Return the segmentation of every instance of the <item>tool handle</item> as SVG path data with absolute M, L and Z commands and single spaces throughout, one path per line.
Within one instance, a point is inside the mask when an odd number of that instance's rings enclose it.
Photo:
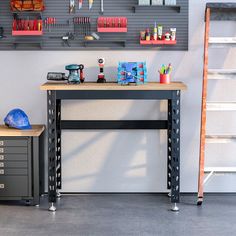
M 101 0 L 101 7 L 100 14 L 103 15 L 104 11 L 104 4 L 103 0 Z

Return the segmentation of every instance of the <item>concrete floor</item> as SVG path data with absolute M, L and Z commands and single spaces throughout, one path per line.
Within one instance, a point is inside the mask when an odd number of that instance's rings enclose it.
M 236 235 L 236 226 L 235 222 L 236 216 L 236 195 L 209 195 L 205 197 L 204 205 L 198 208 L 195 203 L 197 197 L 193 195 L 185 195 L 181 197 L 180 212 L 176 213 L 170 211 L 169 199 L 165 195 L 143 194 L 123 194 L 107 195 L 97 194 L 95 195 L 62 196 L 58 204 L 58 212 L 52 213 L 47 211 L 47 198 L 43 198 L 40 207 L 28 207 L 15 202 L 2 202 L 0 206 L 0 236 L 39 236 L 55 235 L 60 236 L 74 235 L 83 236 L 124 236 L 128 235 L 133 236 L 159 235 L 172 236 L 178 235 L 185 236 L 203 235 L 212 236 Z

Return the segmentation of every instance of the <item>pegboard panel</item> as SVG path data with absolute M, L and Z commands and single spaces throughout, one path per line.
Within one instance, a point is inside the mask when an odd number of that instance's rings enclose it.
M 188 50 L 188 0 L 177 0 L 177 8 L 173 7 L 169 7 L 137 8 L 135 12 L 133 7 L 138 4 L 138 0 L 104 0 L 104 14 L 101 16 L 123 16 L 128 18 L 128 33 L 98 33 L 100 40 L 86 43 L 79 29 L 74 27 L 73 20 L 74 17 L 91 17 L 91 32 L 97 32 L 97 19 L 100 15 L 100 0 L 94 0 L 93 6 L 90 11 L 88 0 L 83 0 L 83 8 L 79 10 L 78 0 L 75 0 L 76 6 L 76 12 L 72 14 L 69 13 L 69 0 L 45 0 L 46 9 L 42 14 L 42 18 L 55 17 L 59 25 L 49 29 L 44 27 L 42 36 L 12 36 L 12 27 L 13 15 L 10 10 L 10 2 L 5 0 L 0 2 L 0 24 L 4 29 L 4 38 L 0 39 L 0 50 Z M 156 46 L 152 45 L 140 45 L 139 37 L 140 31 L 148 28 L 152 29 L 155 21 L 164 26 L 164 32 L 168 31 L 171 27 L 177 28 L 177 45 Z M 70 40 L 70 45 L 64 45 L 61 37 L 69 32 L 73 33 L 77 31 L 73 40 Z

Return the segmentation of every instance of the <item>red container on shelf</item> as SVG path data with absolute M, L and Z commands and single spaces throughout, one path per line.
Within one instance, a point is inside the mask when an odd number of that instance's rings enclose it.
M 126 32 L 128 31 L 127 27 L 128 23 L 128 19 L 125 17 L 99 17 L 97 23 L 97 32 L 109 32 L 113 33 Z
M 171 82 L 171 75 L 169 74 L 160 74 L 160 83 L 165 84 L 170 84 Z
M 24 20 L 20 19 L 22 20 L 13 20 L 12 29 L 12 35 L 15 36 L 39 36 L 43 34 L 42 24 L 42 20 Z
M 169 40 L 169 41 L 164 39 L 160 40 L 155 40 L 151 39 L 150 41 L 142 40 L 140 38 L 140 45 L 176 45 L 177 43 L 177 41 L 175 40 Z

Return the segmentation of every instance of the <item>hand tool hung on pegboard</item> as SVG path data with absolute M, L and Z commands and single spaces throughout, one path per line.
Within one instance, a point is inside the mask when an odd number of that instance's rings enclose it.
M 102 14 L 103 16 L 104 12 L 104 2 L 105 1 L 101 0 L 101 9 L 100 14 Z
M 70 0 L 69 5 L 69 12 L 70 14 L 75 13 L 75 0 Z
M 82 35 L 83 36 L 89 35 L 91 32 L 91 18 L 89 17 L 74 17 L 73 20 L 74 27 L 74 31 L 76 36 Z
M 79 9 L 82 9 L 83 4 L 83 0 L 79 0 Z
M 95 2 L 93 0 L 89 0 L 89 10 L 91 10 L 93 6 L 93 2 Z
M 52 36 L 48 38 L 53 39 L 61 39 L 62 41 L 62 45 L 64 46 L 71 47 L 70 41 L 74 40 L 75 39 L 74 37 L 74 33 L 70 32 L 67 32 L 65 35 L 61 36 Z

